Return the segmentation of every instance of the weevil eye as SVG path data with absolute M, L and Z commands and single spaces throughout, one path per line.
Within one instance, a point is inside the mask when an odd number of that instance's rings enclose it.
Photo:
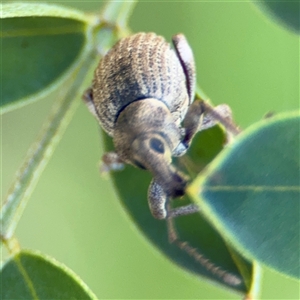
M 151 138 L 150 141 L 150 148 L 156 152 L 162 154 L 165 152 L 164 146 L 162 142 L 159 139 L 155 138 Z

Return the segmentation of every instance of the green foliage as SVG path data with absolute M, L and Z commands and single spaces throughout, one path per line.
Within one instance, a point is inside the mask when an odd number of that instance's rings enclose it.
M 28 4 L 13 4 L 4 6 L 4 41 L 5 57 L 9 57 L 16 51 L 20 52 L 15 56 L 19 59 L 12 59 L 12 63 L 5 58 L 3 66 L 4 70 L 1 74 L 5 77 L 4 83 L 3 99 L 4 111 L 13 107 L 18 103 L 22 105 L 33 99 L 30 95 L 34 91 L 29 87 L 33 87 L 47 91 L 45 78 L 50 74 L 53 80 L 60 84 L 62 80 L 57 80 L 58 74 L 55 70 L 59 63 L 55 60 L 70 56 L 71 49 L 65 46 L 75 46 L 68 37 L 69 29 L 72 36 L 78 26 L 73 23 L 75 17 L 83 19 L 83 15 L 72 10 L 60 9 L 56 6 Z M 45 126 L 37 143 L 33 145 L 26 160 L 11 189 L 8 194 L 7 199 L 1 210 L 1 236 L 5 238 L 11 237 L 34 187 L 49 158 L 71 118 L 78 104 L 73 99 L 83 94 L 82 80 L 94 61 L 95 57 L 93 52 L 92 41 L 90 34 L 91 27 L 83 23 L 79 26 L 86 29 L 82 33 L 82 57 L 73 63 L 73 67 L 69 71 L 69 75 L 73 81 L 70 86 L 65 86 L 61 91 L 62 96 L 58 101 L 54 110 Z M 29 55 L 28 60 L 23 60 L 27 53 L 27 47 L 23 48 L 18 41 L 25 41 L 27 36 L 39 39 L 32 41 L 32 46 L 35 50 Z M 61 44 L 58 40 L 62 37 L 68 43 L 61 48 Z M 14 83 L 15 77 L 20 84 L 16 89 Z M 77 53 L 76 46 L 73 50 Z M 40 74 L 48 74 L 44 76 Z
M 78 69 L 73 72 L 73 83 L 66 94 L 57 104 L 53 113 L 50 117 L 37 143 L 32 146 L 27 159 L 21 168 L 23 170 L 18 175 L 13 185 L 12 191 L 10 190 L 6 201 L 1 210 L 1 217 L 0 221 L 1 227 L 0 232 L 2 237 L 9 239 L 13 234 L 19 220 L 22 214 L 28 199 L 30 196 L 39 178 L 39 174 L 43 172 L 47 162 L 59 141 L 59 138 L 66 128 L 78 104 L 77 102 L 74 102 L 74 98 L 81 96 L 83 92 L 82 83 L 82 78 L 90 67 L 94 60 L 94 55 L 88 55 Z
M 5 263 L 0 274 L 1 290 L 0 294 L 2 299 L 98 299 L 83 283 L 81 279 L 65 266 L 52 259 L 48 258 L 43 255 L 28 251 L 23 251 L 10 258 L 10 260 Z
M 189 189 L 189 194 L 194 197 L 196 202 L 204 209 L 207 216 L 223 234 L 227 236 L 231 243 L 235 245 L 239 251 L 252 260 L 256 260 L 287 275 L 299 278 L 300 270 L 299 251 L 299 231 L 300 225 L 299 221 L 300 201 L 300 164 L 299 160 L 300 146 L 300 119 L 299 112 L 266 119 L 245 131 L 237 141 L 231 146 L 210 166 L 208 170 L 198 177 Z
M 218 267 L 240 279 L 242 283 L 234 285 L 225 282 L 175 245 L 169 245 L 165 221 L 155 220 L 150 213 L 147 203 L 147 189 L 151 178 L 149 173 L 128 167 L 122 172 L 111 175 L 123 207 L 139 230 L 168 258 L 186 270 L 249 297 L 256 296 L 260 282 L 258 261 L 284 274 L 298 278 L 299 274 L 299 163 L 299 113 L 268 119 L 248 130 L 230 146 L 223 150 L 226 135 L 218 125 L 197 135 L 187 156 L 175 161 L 178 167 L 184 169 L 191 177 L 192 182 L 188 194 L 182 199 L 174 201 L 173 206 L 181 206 L 195 200 L 201 207 L 201 213 L 176 219 L 175 225 L 181 239 L 202 254 Z M 1 112 L 6 112 L 38 99 L 55 89 L 60 89 L 60 96 L 40 136 L 31 149 L 10 190 L 1 210 L 1 237 L 4 244 L 8 245 L 31 194 L 35 186 L 78 105 L 78 99 L 88 85 L 83 81 L 96 61 L 96 51 L 108 50 L 119 37 L 129 32 L 127 24 L 134 2 L 120 2 L 110 1 L 104 9 L 93 15 L 53 5 L 26 3 L 5 4 L 1 6 L 1 91 Z M 0 275 L 1 287 L 1 299 L 27 298 L 77 298 L 92 299 L 96 298 L 79 278 L 63 266 L 41 255 L 24 251 L 19 252 L 8 246 L 11 257 L 2 267 Z M 299 33 L 299 2 L 277 2 L 261 1 L 260 5 L 270 11 L 295 31 Z M 112 149 L 111 140 L 105 136 L 105 149 Z M 72 84 L 65 84 L 69 79 Z
M 2 70 L 0 79 L 2 84 L 1 111 L 4 112 L 15 107 L 21 106 L 39 98 L 60 85 L 65 78 L 73 72 L 76 67 L 80 64 L 85 48 L 88 43 L 87 36 L 87 17 L 83 14 L 73 10 L 45 4 L 20 4 L 4 4 L 2 8 L 3 12 L 1 22 L 1 36 L 2 40 L 1 55 L 6 58 L 2 60 Z
M 288 28 L 296 33 L 300 34 L 300 3 L 298 0 L 294 1 L 274 1 L 264 0 L 254 1 L 265 13 L 276 20 L 278 20 Z

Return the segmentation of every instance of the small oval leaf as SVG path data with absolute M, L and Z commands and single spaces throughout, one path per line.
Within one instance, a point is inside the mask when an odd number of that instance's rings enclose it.
M 227 274 L 234 274 L 242 281 L 238 284 L 234 285 L 224 282 L 224 280 L 206 269 L 191 256 L 174 244 L 170 243 L 168 238 L 166 221 L 156 220 L 151 214 L 148 206 L 147 197 L 147 190 L 151 180 L 151 176 L 149 172 L 137 169 L 127 165 L 124 171 L 111 173 L 111 175 L 115 186 L 120 197 L 120 201 L 132 220 L 142 233 L 168 258 L 184 269 L 241 293 L 247 294 L 253 279 L 253 267 L 251 263 L 243 258 L 227 245 L 219 233 L 199 214 L 195 214 L 178 218 L 175 219 L 175 225 L 181 241 L 188 241 L 189 245 L 207 258 L 216 265 L 225 270 Z M 199 133 L 195 138 L 188 154 L 175 163 L 179 165 L 184 166 L 192 176 L 199 172 L 209 162 L 213 159 L 222 148 L 225 140 L 224 132 L 217 125 L 215 127 Z M 175 206 L 181 206 L 192 202 L 186 195 L 183 199 L 173 201 Z M 113 147 L 111 139 L 105 135 L 104 140 L 105 147 L 107 151 L 111 151 Z
M 189 188 L 188 192 L 203 209 L 206 215 L 214 224 L 241 252 L 251 259 L 256 260 L 280 272 L 293 277 L 299 278 L 300 272 L 299 250 L 300 236 L 300 185 L 300 164 L 299 160 L 300 146 L 300 119 L 299 112 L 279 116 L 265 120 L 253 126 L 239 137 L 234 144 L 221 154 L 219 158 L 211 165 L 206 173 L 200 175 Z
M 86 43 L 87 18 L 82 14 L 71 9 L 70 10 L 56 6 L 43 4 L 28 4 L 16 3 L 14 4 L 4 4 L 2 8 L 1 23 L 1 41 L 2 45 L 1 49 L 2 63 L 2 71 L 0 76 L 2 93 L 1 106 L 1 111 L 4 112 L 14 107 L 23 105 L 40 97 L 42 93 L 46 93 L 58 85 L 58 78 L 63 79 L 62 75 L 67 76 L 72 70 L 80 59 L 82 53 L 85 47 Z
M 51 258 L 51 259 L 39 254 L 28 251 L 22 251 L 14 256 L 3 265 L 0 275 L 1 289 L 1 299 L 84 299 L 98 299 L 89 289 L 81 279 L 71 271 L 63 265 Z
M 300 34 L 300 2 L 298 1 L 277 1 L 262 0 L 254 2 L 260 7 L 262 11 L 269 15 L 270 17 L 278 20 L 287 27 L 297 33 Z

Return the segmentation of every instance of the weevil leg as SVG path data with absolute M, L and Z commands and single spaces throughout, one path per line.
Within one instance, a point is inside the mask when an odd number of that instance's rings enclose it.
M 185 129 L 185 133 L 184 137 L 182 141 L 186 148 L 189 148 L 191 142 L 195 134 L 199 131 L 200 125 L 202 122 L 204 114 L 204 110 L 202 104 L 202 102 L 196 100 L 191 104 L 183 121 L 183 128 Z
M 102 156 L 102 160 L 100 164 L 100 173 L 102 174 L 106 173 L 110 171 L 118 171 L 123 169 L 124 168 L 124 164 L 116 152 L 107 152 Z
M 232 113 L 230 108 L 227 104 L 223 104 L 213 107 L 206 102 L 202 100 L 195 100 L 190 106 L 186 115 L 183 122 L 183 128 L 185 129 L 185 133 L 182 142 L 185 146 L 188 149 L 193 138 L 196 133 L 214 126 L 218 123 L 222 124 L 225 128 L 229 139 L 230 138 L 229 134 L 237 135 L 240 131 L 236 125 L 232 121 Z
M 175 218 L 181 216 L 192 214 L 200 211 L 200 209 L 198 205 L 194 204 L 190 204 L 188 205 L 187 205 L 175 208 L 169 209 L 167 209 L 167 218 Z
M 181 216 L 195 213 L 199 211 L 199 207 L 197 205 L 193 204 L 188 205 L 171 209 L 166 209 L 166 204 L 168 200 L 168 196 L 160 184 L 159 184 L 153 179 L 150 184 L 148 191 L 148 202 L 150 210 L 152 214 L 155 218 L 160 219 L 173 218 Z
M 196 248 L 193 247 L 186 241 L 181 240 L 177 232 L 175 225 L 174 218 L 171 217 L 167 219 L 167 226 L 169 242 L 175 245 L 192 257 L 195 261 L 208 271 L 219 278 L 224 282 L 232 286 L 237 286 L 242 283 L 242 279 L 236 275 L 229 272 L 225 270 L 221 267 L 217 265 L 210 260 Z M 171 210 L 170 204 L 167 202 L 167 211 Z
M 180 62 L 185 74 L 186 78 L 186 83 L 190 102 L 191 104 L 194 98 L 196 85 L 196 70 L 194 58 L 192 50 L 185 37 L 183 34 L 176 34 L 178 35 L 173 36 L 172 40 L 175 50 Z
M 230 285 L 235 286 L 241 284 L 242 280 L 237 276 L 223 269 L 212 262 L 201 253 L 199 252 L 197 248 L 192 247 L 187 241 L 182 241 L 179 236 L 176 230 L 174 221 L 175 217 L 181 216 L 197 212 L 200 209 L 194 205 L 189 205 L 182 207 L 172 209 L 170 205 L 170 200 L 167 196 L 162 187 L 153 179 L 150 184 L 148 192 L 148 196 L 149 206 L 152 214 L 155 218 L 160 219 L 167 219 L 167 226 L 169 242 L 175 245 L 192 257 L 193 259 L 209 272 L 218 277 L 224 282 Z
M 222 124 L 225 127 L 226 131 L 233 135 L 238 135 L 241 131 L 233 122 L 232 112 L 230 107 L 226 104 L 222 104 L 215 107 L 211 106 L 207 101 L 197 100 L 200 101 L 204 112 L 204 117 L 199 130 L 204 130 L 213 126 L 218 123 Z
M 89 87 L 84 93 L 82 96 L 82 98 L 90 112 L 97 118 L 98 118 L 98 115 L 94 104 L 93 97 L 92 87 Z

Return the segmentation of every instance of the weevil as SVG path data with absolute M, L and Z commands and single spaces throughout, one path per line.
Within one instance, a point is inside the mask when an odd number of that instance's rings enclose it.
M 151 172 L 153 177 L 148 190 L 148 200 L 150 211 L 155 218 L 170 220 L 175 217 L 194 213 L 199 211 L 199 206 L 192 204 L 174 209 L 170 209 L 169 200 L 184 195 L 188 179 L 172 165 L 172 158 L 184 155 L 188 149 L 195 134 L 200 130 L 210 127 L 216 123 L 213 117 L 213 113 L 218 113 L 226 117 L 230 117 L 230 111 L 226 105 L 217 106 L 212 112 L 206 112 L 201 101 L 194 101 L 196 81 L 196 73 L 193 53 L 184 35 L 178 34 L 172 38 L 174 49 L 164 38 L 153 33 L 138 33 L 122 39 L 102 58 L 95 71 L 92 87 L 88 89 L 83 97 L 89 109 L 99 122 L 105 132 L 113 138 L 115 152 L 111 152 L 104 155 L 103 160 L 107 169 L 118 169 L 123 163 L 132 165 Z M 207 261 L 186 243 L 180 242 L 177 236 L 173 225 L 169 222 L 169 234 L 170 240 L 186 251 L 207 268 L 209 268 L 226 282 L 235 285 L 240 283 L 240 279 Z

